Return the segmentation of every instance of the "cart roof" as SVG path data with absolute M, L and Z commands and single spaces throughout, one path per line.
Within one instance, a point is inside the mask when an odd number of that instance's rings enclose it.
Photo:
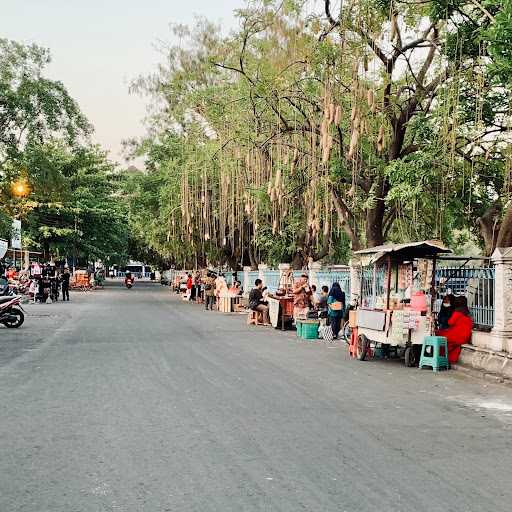
M 401 244 L 391 244 L 378 246 L 354 252 L 354 254 L 360 255 L 366 264 L 370 264 L 376 262 L 384 256 L 390 254 L 404 260 L 408 259 L 423 258 L 438 254 L 449 253 L 453 252 L 441 242 L 437 240 L 427 240 L 425 241 L 413 242 Z

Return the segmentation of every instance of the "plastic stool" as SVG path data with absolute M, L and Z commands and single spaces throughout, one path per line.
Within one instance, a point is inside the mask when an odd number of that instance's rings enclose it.
M 263 324 L 262 313 L 257 311 L 251 310 L 250 311 L 247 318 L 247 325 L 261 325 Z
M 439 336 L 425 336 L 422 346 L 419 368 L 430 367 L 435 371 L 439 371 L 441 369 L 449 369 L 447 338 Z

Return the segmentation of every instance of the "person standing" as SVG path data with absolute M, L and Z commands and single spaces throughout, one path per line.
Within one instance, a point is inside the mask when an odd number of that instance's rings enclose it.
M 62 287 L 63 301 L 69 301 L 69 289 L 70 277 L 70 273 L 68 268 L 65 268 L 63 274 L 61 275 Z
M 213 275 L 209 272 L 204 280 L 205 307 L 206 311 L 207 309 L 213 310 L 213 306 L 215 302 L 215 279 Z
M 341 322 L 344 316 L 345 302 L 345 293 L 341 289 L 341 288 L 338 282 L 333 283 L 327 299 L 328 309 L 328 314 L 334 338 L 337 338 L 341 327 Z
M 318 299 L 316 304 L 316 308 L 320 313 L 324 313 L 323 319 L 324 317 L 325 319 L 328 306 L 327 307 L 327 302 L 329 294 L 329 289 L 325 284 L 322 288 L 321 292 L 318 296 Z
M 294 298 L 294 311 L 293 316 L 296 321 L 299 317 L 305 317 L 309 311 L 310 300 L 312 293 L 311 289 L 308 284 L 308 278 L 307 274 L 302 274 L 300 278 L 294 283 L 292 290 Z
M 192 275 L 190 274 L 188 274 L 186 283 L 186 287 L 189 301 L 192 300 L 192 294 L 193 282 Z

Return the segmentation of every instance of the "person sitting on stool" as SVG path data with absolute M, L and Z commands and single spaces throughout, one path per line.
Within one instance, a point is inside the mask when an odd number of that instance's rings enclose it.
M 263 325 L 270 325 L 269 314 L 269 308 L 266 301 L 263 298 L 263 283 L 261 279 L 255 279 L 255 288 L 252 289 L 249 295 L 249 308 L 254 311 L 262 313 L 263 317 Z

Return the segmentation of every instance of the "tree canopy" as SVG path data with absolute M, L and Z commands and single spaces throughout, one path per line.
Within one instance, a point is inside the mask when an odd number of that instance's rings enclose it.
M 92 128 L 74 100 L 61 82 L 46 79 L 44 72 L 50 60 L 49 50 L 33 45 L 29 46 L 0 38 L 0 205 L 0 236 L 8 238 L 13 217 L 23 221 L 23 243 L 25 248 L 44 253 L 45 257 L 75 257 L 77 261 L 89 262 L 99 259 L 109 262 L 127 259 L 129 229 L 126 219 L 126 204 L 119 194 L 120 183 L 113 165 L 108 161 L 105 153 L 91 144 L 89 138 Z
M 510 182 L 510 46 L 508 42 L 511 1 L 437 0 L 428 1 L 368 0 L 345 2 L 333 13 L 334 2 L 324 0 L 322 11 L 308 11 L 308 1 L 255 1 L 238 11 L 239 30 L 228 36 L 204 19 L 192 27 L 175 27 L 181 44 L 165 47 L 166 60 L 152 75 L 139 78 L 132 87 L 155 100 L 147 138 L 130 143 L 135 153 L 146 157 L 147 172 L 132 183 L 131 219 L 146 243 L 157 253 L 191 264 L 205 260 L 235 264 L 288 261 L 302 267 L 309 258 L 345 261 L 351 249 L 394 241 L 436 237 L 456 246 L 471 238 L 489 252 L 498 244 L 512 245 L 512 215 L 509 206 Z

